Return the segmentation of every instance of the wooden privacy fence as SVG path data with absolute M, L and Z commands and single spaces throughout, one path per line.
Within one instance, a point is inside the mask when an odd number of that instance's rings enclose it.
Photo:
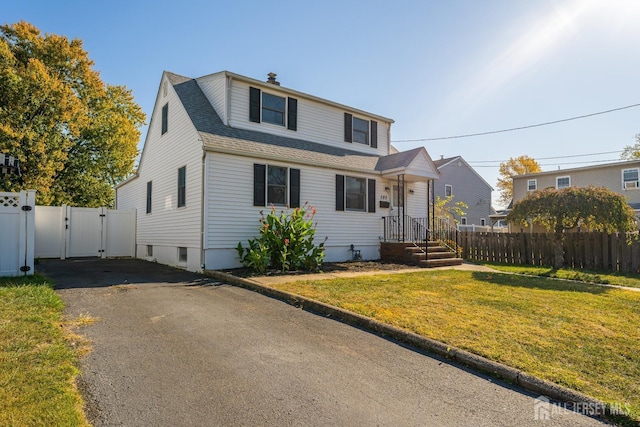
M 565 233 L 564 238 L 564 266 L 575 268 L 620 272 L 640 273 L 640 240 L 636 232 L 629 235 L 622 233 L 615 233 L 611 234 L 595 232 L 591 233 Z M 459 236 L 463 259 L 476 261 L 497 262 L 512 264 L 553 266 L 553 233 L 505 233 L 461 232 Z

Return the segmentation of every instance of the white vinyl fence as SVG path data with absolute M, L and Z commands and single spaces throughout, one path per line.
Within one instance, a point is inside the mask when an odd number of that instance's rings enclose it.
M 30 190 L 17 193 L 0 192 L 0 276 L 8 276 L 31 275 L 34 271 L 34 243 L 35 191 Z
M 122 256 L 135 257 L 136 216 L 135 210 L 112 210 L 105 208 L 98 208 L 35 206 L 35 256 L 40 258 L 101 257 L 115 257 Z

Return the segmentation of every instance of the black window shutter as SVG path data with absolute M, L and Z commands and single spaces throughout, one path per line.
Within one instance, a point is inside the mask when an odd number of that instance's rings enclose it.
M 371 141 L 370 146 L 373 148 L 377 148 L 377 122 L 372 120 L 370 121 L 371 131 L 370 130 Z
M 376 209 L 376 180 L 374 179 L 368 179 L 368 198 L 367 196 L 368 204 L 368 212 L 373 213 L 375 213 Z
M 290 168 L 290 191 L 289 204 L 290 208 L 300 208 L 300 169 Z
M 348 113 L 344 113 L 344 137 L 345 142 L 352 142 L 352 115 Z
M 249 116 L 249 121 L 254 122 L 260 123 L 261 95 L 261 90 L 257 88 L 250 87 L 250 95 Z
M 266 165 L 262 164 L 254 164 L 254 199 L 253 206 L 266 206 Z
M 344 175 L 336 175 L 336 211 L 344 211 L 344 189 L 345 179 Z
M 297 99 L 293 98 L 288 98 L 288 102 L 287 123 L 287 128 L 290 130 L 297 131 Z

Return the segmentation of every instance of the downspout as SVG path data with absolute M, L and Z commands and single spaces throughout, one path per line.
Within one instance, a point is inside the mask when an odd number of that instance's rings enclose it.
M 202 158 L 201 175 L 201 246 L 201 257 L 200 266 L 202 271 L 206 270 L 206 266 L 205 262 L 206 258 L 205 253 L 207 245 L 206 234 L 205 222 L 206 218 L 205 206 L 207 206 L 206 201 L 208 193 L 206 192 L 207 186 L 207 163 L 206 161 L 207 157 L 207 153 L 202 140 L 198 139 L 202 145 L 203 153 Z

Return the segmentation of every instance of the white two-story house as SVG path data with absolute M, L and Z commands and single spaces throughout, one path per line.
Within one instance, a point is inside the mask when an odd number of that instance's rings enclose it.
M 258 235 L 260 212 L 269 210 L 272 205 L 279 211 L 309 203 L 317 209 L 316 242 L 326 239 L 326 261 L 351 260 L 355 249 L 363 259 L 379 259 L 379 241 L 392 237 L 382 218 L 429 218 L 430 182 L 438 177 L 438 171 L 424 148 L 390 154 L 391 119 L 280 86 L 273 73 L 266 82 L 224 71 L 194 79 L 167 72 L 163 73 L 138 169 L 135 174 L 116 188 L 116 208 L 137 208 L 137 257 L 192 270 L 233 268 L 240 266 L 235 247 Z

